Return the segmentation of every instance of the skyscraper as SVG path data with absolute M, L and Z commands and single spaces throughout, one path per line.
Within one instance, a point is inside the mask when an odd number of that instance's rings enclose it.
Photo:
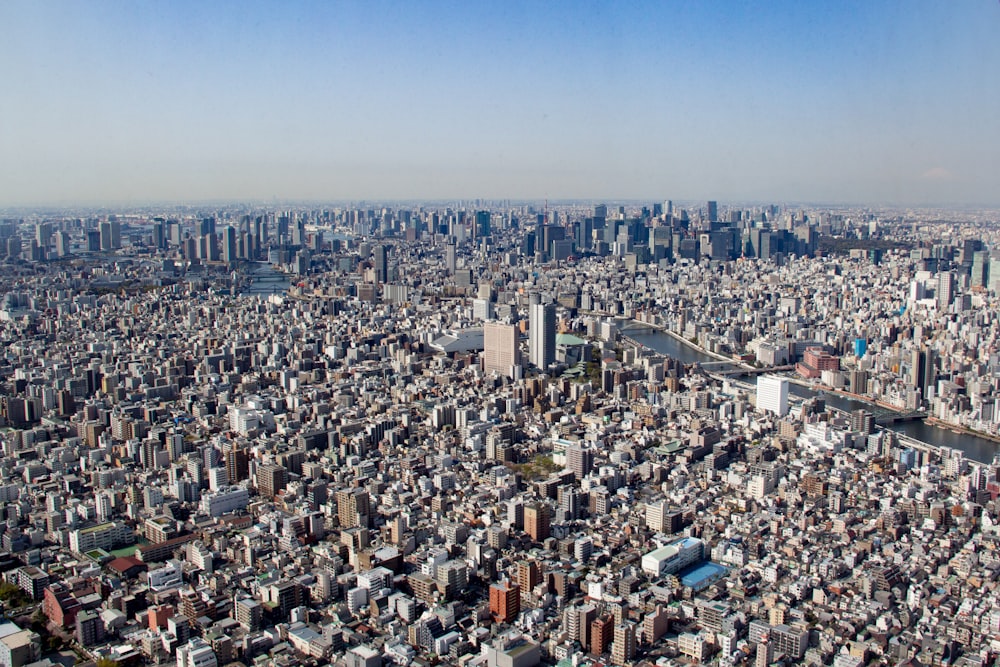
M 516 328 L 512 325 L 503 324 L 494 322 L 489 322 L 484 325 L 484 371 L 488 373 L 494 371 L 502 375 L 514 378 L 514 367 L 520 365 L 517 343 L 517 335 Z
M 386 246 L 380 245 L 374 248 L 373 251 L 375 274 L 376 283 L 383 284 L 388 282 L 388 252 Z
M 475 218 L 475 237 L 480 238 L 490 236 L 491 232 L 491 215 L 489 211 L 477 211 Z
M 539 369 L 544 370 L 555 361 L 556 311 L 554 304 L 542 304 L 538 295 L 531 295 L 531 303 L 529 307 L 529 318 L 530 336 L 529 340 L 530 362 Z
M 950 272 L 946 271 L 938 273 L 938 282 L 936 295 L 936 299 L 938 307 L 944 309 L 953 303 L 954 299 L 955 283 L 955 275 Z
M 99 226 L 100 236 L 100 250 L 107 251 L 117 249 L 121 247 L 121 238 L 120 223 L 116 220 L 112 221 L 102 221 Z
M 985 250 L 980 250 L 973 253 L 970 282 L 970 287 L 986 287 L 988 283 L 988 279 L 990 264 L 989 251 Z
M 451 239 L 445 246 L 445 257 L 446 269 L 451 276 L 455 273 L 457 267 L 456 252 L 456 243 Z
M 712 200 L 707 202 L 707 214 L 709 222 L 714 222 L 718 220 L 718 207 L 716 201 Z
M 237 251 L 236 232 L 235 228 L 231 226 L 226 226 L 223 232 L 223 261 L 229 264 L 235 263 L 237 257 Z
M 763 375 L 757 378 L 757 410 L 770 411 L 779 416 L 785 416 L 788 412 L 788 379 L 779 377 Z

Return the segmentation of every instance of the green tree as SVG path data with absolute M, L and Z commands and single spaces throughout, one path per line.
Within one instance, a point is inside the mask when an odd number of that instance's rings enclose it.
M 11 607 L 17 607 L 24 606 L 28 601 L 23 591 L 17 586 L 9 582 L 3 581 L 0 585 L 0 599 L 7 603 Z

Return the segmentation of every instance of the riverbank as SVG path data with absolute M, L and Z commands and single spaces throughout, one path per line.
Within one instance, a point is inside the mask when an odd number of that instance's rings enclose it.
M 1000 450 L 1000 443 L 994 438 L 981 437 L 976 431 L 959 432 L 944 424 L 935 424 L 922 420 L 907 420 L 885 425 L 889 430 L 930 447 L 939 448 L 943 447 L 964 452 L 967 459 L 989 464 Z M 719 360 L 719 355 L 710 355 L 707 350 L 701 350 L 682 337 L 658 327 L 639 321 L 644 330 L 632 332 L 636 344 L 679 360 L 686 364 L 713 362 Z M 836 392 L 826 389 L 824 395 L 828 407 L 834 407 L 848 414 L 854 409 L 865 409 L 870 411 L 880 406 L 869 400 L 860 400 L 846 393 Z M 789 398 L 796 397 L 800 400 L 813 398 L 821 388 L 793 374 L 787 374 L 790 385 Z M 746 387 L 747 391 L 756 390 L 750 382 Z M 738 375 L 726 379 L 739 382 Z
M 717 360 L 731 363 L 736 366 L 742 367 L 752 371 L 752 367 L 724 355 L 719 354 L 706 349 L 697 343 L 691 341 L 665 327 L 638 320 L 630 320 L 634 323 L 658 332 L 663 333 L 673 338 L 679 342 L 696 351 Z
M 923 421 L 930 425 L 948 430 L 956 434 L 973 436 L 985 439 L 1000 444 L 1000 436 L 996 436 L 985 432 L 958 425 L 953 424 L 934 417 L 927 417 Z

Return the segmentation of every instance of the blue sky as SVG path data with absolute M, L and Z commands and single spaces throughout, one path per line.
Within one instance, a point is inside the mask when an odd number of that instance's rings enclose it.
M 866 203 L 1000 203 L 1000 2 L 993 0 L 786 2 L 587 2 L 254 3 L 242 2 L 0 3 L 0 205 L 223 199 L 590 198 L 697 199 Z

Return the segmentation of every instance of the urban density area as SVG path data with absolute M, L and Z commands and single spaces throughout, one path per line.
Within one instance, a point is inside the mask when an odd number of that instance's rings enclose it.
M 9 213 L 0 220 L 0 572 L 0 667 L 63 665 L 282 665 L 507 667 L 617 665 L 997 665 L 1000 658 L 1000 218 L 996 212 L 655 203 L 473 201 L 273 207 L 232 205 Z

